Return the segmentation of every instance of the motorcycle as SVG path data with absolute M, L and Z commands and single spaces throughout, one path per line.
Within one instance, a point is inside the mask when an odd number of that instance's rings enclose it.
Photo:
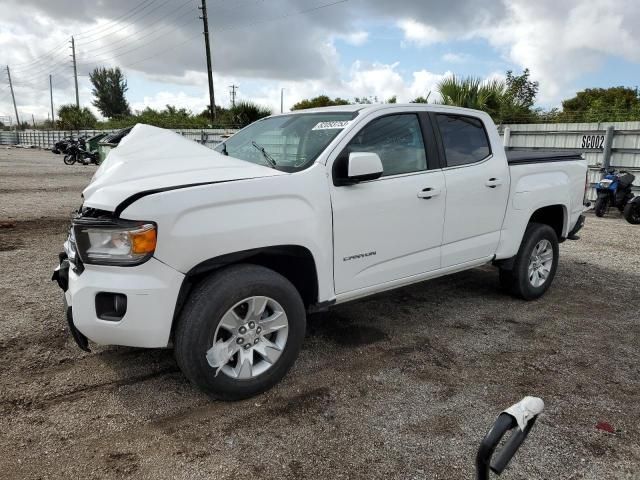
M 628 222 L 632 224 L 636 225 L 640 224 L 640 196 L 634 198 L 628 202 L 624 209 L 623 215 Z
M 54 148 L 52 149 L 52 153 L 57 154 L 61 154 L 66 153 L 68 147 L 73 140 L 72 137 L 66 137 L 59 141 L 54 144 Z
M 98 164 L 99 158 L 97 152 L 90 152 L 86 150 L 86 143 L 84 138 L 81 138 L 76 141 L 72 141 L 66 149 L 66 154 L 63 160 L 65 164 L 72 165 L 78 162 L 88 166 L 91 163 Z
M 476 458 L 476 480 L 489 480 L 490 470 L 497 475 L 501 475 L 514 455 L 527 437 L 544 407 L 544 403 L 541 398 L 527 396 L 517 403 L 505 410 L 499 415 L 491 428 L 482 441 L 478 450 Z M 495 452 L 503 437 L 511 430 L 513 431 L 493 459 Z
M 601 217 L 605 215 L 611 206 L 618 208 L 621 213 L 625 210 L 626 205 L 634 198 L 631 188 L 635 176 L 625 171 L 616 172 L 615 168 L 603 169 L 600 171 L 605 175 L 596 186 L 597 198 L 594 209 L 596 216 Z

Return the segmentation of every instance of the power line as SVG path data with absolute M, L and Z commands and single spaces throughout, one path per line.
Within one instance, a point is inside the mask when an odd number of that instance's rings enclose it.
M 72 35 L 71 40 L 72 58 L 74 75 L 75 87 L 76 105 L 79 110 L 79 96 L 78 85 L 77 66 L 76 62 L 75 43 L 74 38 Z
M 90 44 L 121 31 L 130 26 L 130 24 L 126 24 L 120 28 L 111 32 L 107 35 L 103 35 L 96 38 L 91 39 L 87 41 L 82 41 L 83 45 Z M 167 4 L 170 0 L 166 0 L 155 8 L 146 13 L 142 16 L 136 19 L 136 21 L 139 21 L 153 13 L 163 6 Z M 193 0 L 187 0 L 189 1 L 184 3 L 189 2 Z
M 340 4 L 348 2 L 350 0 L 339 0 L 333 2 L 302 10 L 268 18 L 263 19 L 255 22 L 245 23 L 223 27 L 216 28 L 217 31 L 222 31 L 233 30 L 261 24 L 280 20 L 294 16 L 300 15 L 308 13 Z
M 11 95 L 13 102 L 14 109 L 17 122 L 17 125 L 20 125 L 17 106 L 14 93 L 13 87 L 11 82 L 11 78 L 9 66 L 7 64 L 6 68 L 7 76 L 8 78 Z
M 131 61 L 113 63 L 113 59 L 127 56 L 128 54 L 156 41 L 155 34 L 169 30 L 178 30 L 178 28 L 193 22 L 194 19 L 190 19 L 182 25 L 170 25 L 153 30 L 147 34 L 137 39 L 138 40 L 151 37 L 150 41 L 144 43 L 133 48 L 130 48 L 109 59 L 105 58 L 93 59 L 85 63 L 105 66 L 103 62 L 108 62 L 112 65 L 127 68 L 131 68 L 173 50 L 191 41 L 201 34 L 197 32 L 187 37 L 182 41 L 151 55 Z M 233 25 L 219 28 L 218 30 L 231 30 L 280 20 L 294 16 L 304 14 L 347 2 L 349 0 L 339 0 L 305 9 L 246 23 Z M 22 75 L 27 76 L 25 72 L 30 71 L 30 76 L 36 76 L 32 72 L 47 72 L 53 75 L 69 68 L 65 60 L 59 60 L 60 63 L 56 65 L 55 55 L 49 62 L 36 67 L 26 68 L 25 65 L 38 63 L 36 60 L 22 65 L 23 71 Z M 134 12 L 135 8 L 119 18 L 123 20 L 139 14 L 153 3 L 146 0 L 137 5 L 138 10 Z M 158 23 L 163 19 L 167 17 L 166 13 L 163 17 L 158 17 L 153 25 L 149 25 L 137 32 L 138 34 L 147 30 Z M 27 81 L 18 83 L 35 88 L 41 88 L 45 85 L 37 85 Z M 179 10 L 189 2 L 185 2 L 170 12 L 174 12 Z M 119 52 L 126 46 L 121 46 L 114 50 L 110 53 Z M 111 24 L 109 28 L 115 27 L 119 23 L 114 20 Z M 59 81 L 54 81 L 53 86 L 61 86 Z M 166 3 L 166 1 L 158 6 L 152 11 L 155 11 Z M 178 18 L 186 16 L 191 11 L 187 11 Z M 90 38 L 93 36 L 87 34 L 84 38 Z M 104 28 L 98 31 L 106 31 L 108 29 Z M 226 10 L 236 10 L 239 8 L 234 8 Z M 102 39 L 109 35 L 103 35 Z M 125 40 L 131 41 L 131 37 Z M 57 50 L 52 48 L 51 52 Z M 145 8 L 140 8 L 145 4 Z M 85 34 L 90 31 L 80 33 Z M 97 31 L 93 31 L 94 35 Z
M 205 48 L 207 66 L 208 82 L 210 105 L 210 110 L 212 125 L 215 121 L 216 117 L 216 111 L 213 82 L 212 71 L 212 64 L 208 23 L 206 0 L 201 0 L 202 3 L 200 8 L 202 11 L 202 16 L 200 17 L 203 21 Z
M 232 107 L 235 108 L 236 91 L 239 87 L 238 85 L 233 84 L 229 86 L 230 90 L 231 99 Z
M 156 39 L 133 48 L 129 49 L 122 53 L 115 55 L 111 55 L 110 58 L 104 56 L 104 57 L 89 61 L 84 63 L 85 66 L 89 66 L 93 65 L 94 67 L 99 66 L 103 66 L 105 62 L 113 62 L 113 59 L 125 57 L 132 52 L 143 48 L 150 44 L 154 43 Z M 161 55 L 168 50 L 166 49 L 161 52 L 157 53 L 152 56 L 155 56 Z M 125 63 L 119 62 L 124 67 L 129 66 Z M 190 19 L 188 23 L 193 22 L 193 19 Z M 80 76 L 85 76 L 89 74 L 85 74 Z M 168 47 L 172 50 L 174 48 Z
M 131 46 L 132 39 L 129 37 L 112 43 L 116 44 L 124 42 L 126 44 L 114 49 L 110 46 L 96 49 L 91 51 L 91 56 L 94 57 L 97 55 L 112 54 Z M 177 25 L 167 25 L 158 29 L 155 29 L 140 37 L 132 40 L 137 43 L 141 40 L 149 37 L 160 32 L 174 29 L 178 29 L 194 21 L 196 17 L 193 17 Z M 188 10 L 176 18 L 176 20 L 182 19 L 189 14 L 194 13 L 194 10 Z M 136 47 L 125 51 L 129 52 L 155 42 L 152 40 Z M 148 27 L 138 32 L 140 33 L 148 29 Z M 165 18 L 161 18 L 159 21 L 163 20 Z M 192 0 L 188 0 L 188 2 L 192 2 Z
M 96 29 L 87 29 L 75 35 L 79 38 L 84 37 L 91 37 L 98 33 L 104 32 L 110 28 L 116 26 L 124 21 L 133 17 L 153 4 L 157 0 L 143 0 L 141 3 L 121 16 L 114 19 L 110 21 L 105 25 Z M 148 4 L 141 8 L 144 4 Z
M 68 68 L 66 65 L 60 65 L 50 68 L 54 65 L 43 65 L 32 71 L 27 75 L 31 76 L 38 76 L 47 73 L 57 73 L 61 71 L 61 69 Z M 123 53 L 115 57 L 123 56 L 131 52 L 140 49 L 156 40 L 152 40 L 143 44 L 133 48 L 130 48 Z M 184 26 L 194 20 L 190 19 L 187 21 L 174 28 L 179 28 Z M 141 39 L 148 37 L 159 31 L 153 31 L 139 38 Z M 175 26 L 169 25 L 161 29 L 165 31 Z M 91 62 L 96 64 L 106 59 L 98 59 Z M 182 18 L 187 14 L 191 12 L 189 10 L 177 18 Z M 119 51 L 126 47 L 127 45 L 118 48 L 113 51 Z M 122 40 L 124 41 L 131 42 L 131 37 Z M 30 82 L 20 82 L 27 85 Z M 182 6 L 177 9 L 178 10 L 188 2 L 185 2 Z M 66 64 L 66 59 L 61 59 L 61 63 L 63 60 Z M 24 71 L 21 75 L 26 75 Z M 187 0 L 190 2 L 193 0 Z
M 135 15 L 133 12 L 145 3 L 149 2 L 153 3 L 157 0 L 145 0 L 131 10 L 130 10 L 120 17 L 113 20 L 108 24 L 97 29 L 88 29 L 77 34 L 76 37 L 89 37 L 89 38 L 99 32 L 102 32 L 113 26 L 115 26 L 126 18 L 130 18 Z M 21 70 L 25 68 L 32 68 L 28 65 L 34 65 L 42 62 L 42 59 L 57 51 L 58 51 L 66 45 L 67 41 L 65 40 L 64 42 L 49 50 L 43 54 L 29 61 L 14 65 L 14 70 Z

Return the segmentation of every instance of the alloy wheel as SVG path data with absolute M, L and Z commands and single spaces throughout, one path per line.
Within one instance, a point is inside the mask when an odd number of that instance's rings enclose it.
M 550 274 L 553 263 L 554 254 L 552 245 L 550 241 L 546 239 L 541 239 L 535 246 L 531 254 L 528 269 L 528 275 L 529 281 L 533 287 L 540 287 L 546 282 Z
M 223 315 L 214 335 L 212 346 L 206 351 L 206 357 L 210 366 L 216 369 L 216 375 L 220 372 L 234 379 L 243 380 L 250 380 L 264 373 L 274 365 L 281 355 L 286 345 L 289 327 L 287 315 L 281 305 L 271 297 L 257 296 L 252 296 L 237 303 Z

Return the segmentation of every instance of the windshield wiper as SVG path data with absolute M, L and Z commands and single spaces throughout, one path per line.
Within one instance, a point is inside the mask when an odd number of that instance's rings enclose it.
M 223 142 L 222 144 L 221 153 L 222 153 L 226 156 L 228 156 L 228 152 L 226 147 L 226 143 Z
M 277 165 L 277 163 L 270 154 L 266 151 L 264 147 L 254 141 L 251 141 L 252 145 L 262 153 L 264 157 L 267 161 L 270 167 L 275 169 Z

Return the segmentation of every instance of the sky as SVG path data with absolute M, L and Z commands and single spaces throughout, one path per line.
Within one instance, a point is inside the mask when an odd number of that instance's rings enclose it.
M 540 86 L 537 104 L 545 109 L 557 106 L 583 88 L 640 85 L 640 37 L 634 28 L 640 24 L 640 2 L 634 0 L 257 0 L 208 0 L 216 105 L 230 105 L 230 85 L 238 85 L 237 99 L 254 101 L 278 112 L 283 88 L 285 112 L 298 100 L 322 94 L 349 99 L 362 96 L 381 102 L 395 95 L 400 103 L 428 95 L 437 102 L 437 83 L 450 74 L 488 79 L 503 78 L 507 69 L 518 73 L 527 67 Z M 21 120 L 43 120 L 50 114 L 49 74 L 52 78 L 54 106 L 75 102 L 70 37 L 75 36 L 80 103 L 94 110 L 88 73 L 98 66 L 121 66 L 128 80 L 127 98 L 134 110 L 171 104 L 198 113 L 208 104 L 206 63 L 198 0 L 0 0 L 0 122 L 14 116 L 5 65 L 9 65 Z

